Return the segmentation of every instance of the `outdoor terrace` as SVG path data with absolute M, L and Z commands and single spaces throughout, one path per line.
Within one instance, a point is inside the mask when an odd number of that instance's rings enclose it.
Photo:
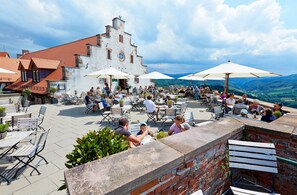
M 47 111 L 43 127 L 46 129 L 51 128 L 46 147 L 42 154 L 49 162 L 49 164 L 41 163 L 38 168 L 42 174 L 38 176 L 35 172 L 30 176 L 32 169 L 28 168 L 15 180 L 9 186 L 3 181 L 0 186 L 1 194 L 66 194 L 66 190 L 58 193 L 57 189 L 63 184 L 64 170 L 70 194 L 103 194 L 107 193 L 116 194 L 138 194 L 142 192 L 165 193 L 170 191 L 183 192 L 192 192 L 202 188 L 204 194 L 219 194 L 230 184 L 226 174 L 228 170 L 224 170 L 221 165 L 225 162 L 227 139 L 244 139 L 256 141 L 272 142 L 276 144 L 278 155 L 296 161 L 297 127 L 296 116 L 286 116 L 279 119 L 270 124 L 263 122 L 244 119 L 224 118 L 207 125 L 193 128 L 189 131 L 173 136 L 133 149 L 68 170 L 64 164 L 66 160 L 65 155 L 72 150 L 76 139 L 91 130 L 99 129 L 102 117 L 97 113 L 84 114 L 85 106 L 46 105 Z M 297 168 L 279 161 L 280 171 L 276 181 L 278 189 L 287 194 L 296 186 L 297 176 Z M 211 113 L 206 111 L 205 106 L 189 100 L 187 112 L 193 112 L 196 123 L 207 121 L 211 119 Z M 138 111 L 131 113 L 131 122 L 146 121 L 147 115 Z M 32 112 L 35 117 L 41 105 L 32 105 L 27 112 Z M 153 131 L 158 131 L 160 124 L 149 123 Z M 7 168 L 10 164 L 1 162 L 1 168 Z M 170 124 L 167 123 L 164 130 L 168 130 Z M 105 121 L 102 126 L 109 125 Z

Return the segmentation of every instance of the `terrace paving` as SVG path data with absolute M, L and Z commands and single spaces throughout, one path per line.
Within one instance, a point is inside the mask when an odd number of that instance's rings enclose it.
M 57 189 L 64 183 L 60 180 L 64 180 L 64 171 L 67 169 L 64 164 L 66 161 L 65 155 L 72 151 L 76 138 L 81 136 L 91 130 L 96 130 L 103 126 L 109 125 L 107 123 L 103 122 L 101 126 L 99 121 L 103 118 L 97 113 L 84 114 L 85 106 L 81 105 L 66 106 L 57 104 L 58 105 L 46 105 L 47 107 L 46 116 L 43 125 L 45 129 L 51 128 L 47 141 L 45 149 L 42 151 L 42 155 L 48 160 L 49 164 L 46 165 L 43 161 L 39 164 L 38 168 L 42 175 L 38 175 L 35 171 L 30 175 L 32 168 L 27 168 L 14 180 L 8 186 L 5 181 L 1 183 L 0 188 L 1 194 L 28 194 L 32 195 L 39 194 L 66 194 L 66 191 L 58 192 Z M 193 112 L 195 121 L 197 123 L 206 121 L 211 118 L 211 114 L 207 112 L 205 107 L 193 101 L 188 101 L 188 108 L 187 112 Z M 131 111 L 131 123 L 135 123 L 139 121 L 146 121 L 147 117 L 144 112 L 136 111 Z M 28 112 L 32 112 L 33 116 L 37 116 L 40 106 L 41 105 L 34 105 L 29 108 Z M 12 163 L 0 162 L 0 172 Z M 157 131 L 160 125 L 159 121 L 156 125 L 150 123 L 152 131 Z M 165 130 L 168 130 L 171 123 L 165 125 Z

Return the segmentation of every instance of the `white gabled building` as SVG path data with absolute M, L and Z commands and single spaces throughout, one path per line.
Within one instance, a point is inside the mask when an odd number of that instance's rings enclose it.
M 79 93 L 88 90 L 93 86 L 95 88 L 99 85 L 103 90 L 104 79 L 100 79 L 85 77 L 86 74 L 110 67 L 113 67 L 119 70 L 135 76 L 136 78 L 128 80 L 121 79 L 117 80 L 113 80 L 112 86 L 113 90 L 116 90 L 117 86 L 121 86 L 122 89 L 126 88 L 127 84 L 133 88 L 134 86 L 139 87 L 141 84 L 143 87 L 153 84 L 147 80 L 139 80 L 137 76 L 142 75 L 147 73 L 147 67 L 143 63 L 142 56 L 137 55 L 137 46 L 132 44 L 132 35 L 126 32 L 125 31 L 125 21 L 117 17 L 112 20 L 112 26 L 108 25 L 107 24 L 105 33 L 96 35 L 97 37 L 97 44 L 87 44 L 87 55 L 76 55 L 77 68 L 69 67 L 65 67 L 66 85 L 66 89 L 72 93 L 76 90 Z M 107 80 L 108 84 L 109 80 Z

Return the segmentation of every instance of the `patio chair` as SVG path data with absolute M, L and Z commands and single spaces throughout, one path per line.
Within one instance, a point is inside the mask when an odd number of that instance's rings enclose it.
M 46 109 L 47 111 L 47 107 L 43 106 L 41 106 L 39 110 L 38 117 L 38 127 L 43 130 L 46 130 L 41 126 L 44 120 Z
M 278 173 L 277 166 L 277 160 L 275 155 L 276 153 L 275 147 L 273 143 L 265 143 L 253 142 L 234 140 L 228 140 L 229 148 L 229 165 L 231 172 L 231 185 L 230 190 L 235 194 L 259 194 L 265 192 L 265 194 L 271 193 L 275 194 L 274 191 L 274 176 Z M 251 171 L 257 171 L 271 173 L 272 185 L 271 189 L 268 189 L 240 176 L 240 178 L 236 181 L 233 180 L 234 169 L 243 169 Z M 241 189 L 244 187 L 246 189 Z
M 136 124 L 130 124 L 129 127 L 129 132 L 130 132 L 134 135 L 138 134 L 137 133 L 140 129 L 140 124 L 138 123 Z
M 17 121 L 22 118 L 31 118 L 31 113 L 24 113 L 24 114 L 13 116 L 11 118 L 11 126 L 9 128 L 10 131 L 16 130 L 17 128 Z
M 223 115 L 224 111 L 221 106 L 216 106 L 213 108 L 212 119 L 219 120 Z
M 48 165 L 48 162 L 44 157 L 40 155 L 40 153 L 45 147 L 46 142 L 48 134 L 50 130 L 50 128 L 48 131 L 42 132 L 36 144 L 27 144 L 23 145 L 20 147 L 15 151 L 11 154 L 7 156 L 9 156 L 14 158 L 18 161 L 12 170 L 16 167 L 17 167 L 21 164 L 23 164 L 16 172 L 14 176 L 15 179 L 17 175 L 20 170 L 28 166 L 32 168 L 33 168 L 33 170 L 30 175 L 32 175 L 33 171 L 35 170 L 39 175 L 42 174 L 38 171 L 37 167 L 41 160 L 44 160 Z M 41 158 L 41 159 L 35 166 L 31 165 L 31 163 L 35 158 L 37 156 Z
M 185 114 L 187 109 L 187 105 L 184 101 L 181 106 L 181 110 L 178 110 L 176 113 L 176 115 L 180 115 L 185 116 Z
M 34 143 L 36 138 L 37 130 L 39 121 L 38 118 L 18 118 L 17 120 L 17 124 L 15 130 L 20 131 L 25 131 L 32 130 L 36 132 L 34 135 L 34 141 L 32 142 L 32 138 L 29 137 L 21 141 L 20 143 L 28 142 Z
M 122 119 L 124 112 L 123 114 L 123 109 L 120 107 L 116 107 L 118 108 L 111 108 L 111 118 L 114 124 L 115 124 L 115 122 L 119 120 L 121 117 Z
M 136 97 L 129 97 L 130 99 L 130 103 L 132 107 L 131 110 L 135 110 L 138 111 L 139 109 L 139 104 Z
M 162 127 L 167 120 L 172 120 L 173 123 L 175 116 L 176 118 L 176 109 L 172 108 L 166 108 L 165 110 L 165 114 L 162 118 L 163 121 L 161 125 Z
M 148 122 L 150 121 L 154 122 L 155 125 L 157 121 L 156 115 L 157 117 L 157 113 L 156 112 L 150 113 L 151 112 L 146 112 L 148 117 L 146 123 L 150 123 Z
M 105 110 L 104 106 L 102 102 L 99 102 L 98 105 L 99 107 L 98 108 L 103 118 L 100 122 L 101 123 L 104 121 L 108 121 L 110 124 L 111 119 L 112 119 L 110 115 L 111 115 L 111 111 L 105 111 Z

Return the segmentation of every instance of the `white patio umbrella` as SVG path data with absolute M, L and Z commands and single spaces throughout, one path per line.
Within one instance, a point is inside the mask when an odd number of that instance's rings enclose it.
M 17 73 L 6 69 L 0 68 L 0 73 L 11 74 L 15 74 Z
M 110 80 L 110 91 L 112 88 L 112 79 L 125 79 L 134 78 L 134 76 L 123 72 L 116 69 L 112 67 L 110 67 L 94 72 L 90 73 L 84 76 L 86 76 L 86 77 L 103 78 L 109 78 Z
M 206 85 L 206 81 L 209 80 L 225 80 L 222 78 L 205 78 L 196 76 L 192 74 L 188 75 L 178 78 L 179 80 L 183 80 L 198 81 L 204 81 L 204 85 Z
M 255 77 L 276 76 L 282 76 L 279 74 L 273 73 L 266 71 L 241 65 L 234 63 L 233 63 L 229 60 L 228 62 L 209 69 L 195 74 L 194 75 L 199 77 L 206 78 L 210 77 L 213 78 L 220 78 L 225 77 L 225 93 L 228 93 L 228 88 L 229 78 L 236 78 L 251 77 Z
M 157 71 L 153 72 L 143 75 L 139 76 L 139 79 L 174 79 L 171 77 L 166 75 L 159 72 L 155 72 Z

